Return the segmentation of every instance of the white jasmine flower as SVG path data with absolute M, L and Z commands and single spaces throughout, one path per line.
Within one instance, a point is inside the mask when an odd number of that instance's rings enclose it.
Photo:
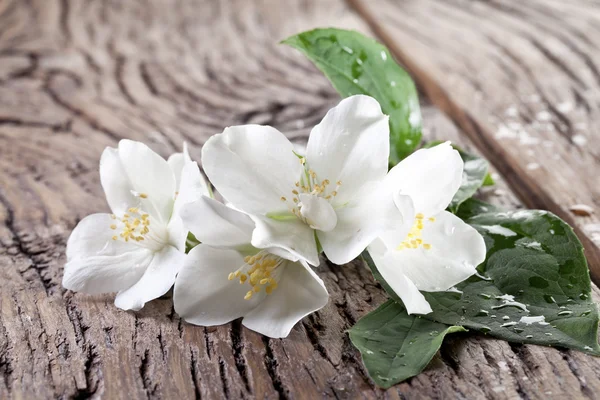
M 486 248 L 482 236 L 474 229 L 453 214 L 445 210 L 462 183 L 463 162 L 459 154 L 448 142 L 429 149 L 419 150 L 408 157 L 391 170 L 386 178 L 386 185 L 396 192 L 395 200 L 403 215 L 414 217 L 405 219 L 405 223 L 399 223 L 399 229 L 387 232 L 369 246 L 369 251 L 379 271 L 385 280 L 401 298 L 409 313 L 426 314 L 432 311 L 430 306 L 420 291 L 430 292 L 447 290 L 476 273 L 476 267 L 485 260 Z
M 147 302 L 166 293 L 174 283 L 176 275 L 183 262 L 187 233 L 179 216 L 182 205 L 208 194 L 207 186 L 196 163 L 191 160 L 184 145 L 184 153 L 171 155 L 168 162 L 142 143 L 122 139 L 117 149 L 107 147 L 102 155 L 100 163 L 100 178 L 109 205 L 113 214 L 93 214 L 83 219 L 74 229 L 68 241 L 66 250 L 67 258 L 62 285 L 68 289 L 92 294 L 119 291 L 114 303 L 118 308 L 138 310 Z
M 255 225 L 247 215 L 206 197 L 183 208 L 183 217 L 187 227 L 202 243 L 191 250 L 175 282 L 174 295 L 175 310 L 187 322 L 204 326 L 220 325 L 241 317 L 243 325 L 257 332 L 273 338 L 286 337 L 294 325 L 305 316 L 323 307 L 328 302 L 328 294 L 322 281 L 304 261 L 281 249 L 256 249 L 250 243 Z
M 236 208 L 248 214 L 256 223 L 251 242 L 257 248 L 277 247 L 282 248 L 314 265 L 319 264 L 317 239 L 329 259 L 336 264 L 344 264 L 355 258 L 373 240 L 392 223 L 402 218 L 391 197 L 381 184 L 388 170 L 389 142 L 388 117 L 383 114 L 377 101 L 367 96 L 357 95 L 342 100 L 338 106 L 330 110 L 319 125 L 313 127 L 304 157 L 295 155 L 293 144 L 281 133 L 272 127 L 252 125 L 230 127 L 209 139 L 203 148 L 203 165 L 208 177 L 222 195 Z

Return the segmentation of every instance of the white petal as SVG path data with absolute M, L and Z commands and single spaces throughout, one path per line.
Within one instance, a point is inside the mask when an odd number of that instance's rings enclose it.
M 462 183 L 463 162 L 458 152 L 451 147 L 449 141 L 431 148 L 419 150 L 409 156 L 391 169 L 386 179 L 387 185 L 403 194 L 411 196 L 417 213 L 423 213 L 427 217 L 432 216 L 444 210 L 449 204 Z
M 125 290 L 119 292 L 115 299 L 115 306 L 125 310 L 140 310 L 146 303 L 163 295 L 173 286 L 177 274 L 181 268 L 185 259 L 185 254 L 171 246 L 165 246 L 161 251 L 154 254 L 154 257 L 143 275 L 137 283 Z
M 246 125 L 227 128 L 222 134 L 215 135 L 209 139 L 203 147 L 202 160 L 205 172 L 218 191 L 238 209 L 249 213 L 262 214 L 288 211 L 288 206 L 281 200 L 282 196 L 290 197 L 303 169 L 299 159 L 294 155 L 292 143 L 281 133 L 272 127 L 255 125 Z
M 140 199 L 131 192 L 135 191 L 131 183 L 119 156 L 118 150 L 113 148 L 107 147 L 103 152 L 100 161 L 100 167 L 99 167 L 101 183 L 108 203 L 111 209 L 115 214 L 122 215 L 128 208 L 140 205 Z
M 251 218 L 243 213 L 226 206 L 218 201 L 208 197 L 204 196 L 197 201 L 186 205 L 182 209 L 181 214 L 186 226 L 195 236 L 202 243 L 216 247 L 223 247 L 236 248 L 250 244 L 255 225 Z
M 446 290 L 465 280 L 476 272 L 476 267 L 485 260 L 486 252 L 485 242 L 480 234 L 473 228 L 451 213 L 445 211 L 435 216 L 435 222 L 425 221 L 422 237 L 423 242 L 431 244 L 431 248 L 427 250 L 422 248 L 414 249 L 405 249 L 393 252 L 395 258 L 407 277 L 422 291 L 435 291 Z
M 306 194 L 300 194 L 299 196 L 301 211 L 301 215 L 304 217 L 311 228 L 327 232 L 335 228 L 337 221 L 337 216 L 335 211 L 329 202 L 325 198 L 314 195 Z
M 184 153 L 175 153 L 170 156 L 167 161 L 174 175 L 176 182 L 176 187 L 180 187 L 181 177 L 181 173 L 185 164 Z
M 250 329 L 272 338 L 282 338 L 287 336 L 295 324 L 307 315 L 320 309 L 326 305 L 328 300 L 328 293 L 322 280 L 308 266 L 304 266 L 300 263 L 287 262 L 276 289 L 269 295 L 265 296 L 261 303 L 243 317 L 243 325 Z
M 175 153 L 170 156 L 167 161 L 170 167 L 174 174 L 176 181 L 176 187 L 180 187 L 181 175 L 183 168 L 186 163 L 191 163 L 192 161 L 188 151 L 187 143 L 183 142 L 183 153 Z
M 83 219 L 72 232 L 67 244 L 67 263 L 64 270 L 63 285 L 67 289 L 89 293 L 102 293 L 122 290 L 132 285 L 141 277 L 152 258 L 152 252 L 144 248 L 139 247 L 132 243 L 126 243 L 122 241 L 115 241 L 111 239 L 115 232 L 108 227 L 114 222 L 108 214 L 93 214 Z
M 355 258 L 376 238 L 384 232 L 402 224 L 404 220 L 402 213 L 395 204 L 393 197 L 389 193 L 388 189 L 380 183 L 372 183 L 365 186 L 364 193 L 344 207 L 337 210 L 338 221 L 336 227 L 330 232 L 317 231 L 318 237 L 325 253 L 331 262 L 339 265 L 347 263 Z
M 275 247 L 279 247 L 297 257 L 306 261 L 315 266 L 319 265 L 319 254 L 317 251 L 317 245 L 314 232 L 308 225 L 296 218 L 283 221 L 279 221 L 266 217 L 257 217 L 251 215 L 256 227 L 252 233 L 252 245 L 260 249 L 265 249 Z
M 258 248 L 265 248 L 278 247 L 283 249 L 315 266 L 319 265 L 319 260 L 314 232 L 307 224 L 296 218 L 280 221 L 265 217 L 251 216 L 256 225 L 252 238 L 252 245 Z
M 419 291 L 415 284 L 404 274 L 401 266 L 397 264 L 395 259 L 389 256 L 392 252 L 386 253 L 386 255 L 382 256 L 369 248 L 369 253 L 373 259 L 380 273 L 386 282 L 392 289 L 402 300 L 409 314 L 427 314 L 433 311 L 425 298 Z
M 168 224 L 170 243 L 181 250 L 185 250 L 185 244 L 187 236 L 187 229 L 184 228 L 184 224 L 181 215 L 181 210 L 183 206 L 194 201 L 198 200 L 204 196 L 210 195 L 205 181 L 201 174 L 196 162 L 188 161 L 183 168 L 181 175 L 181 184 L 178 188 L 178 192 L 173 209 L 173 214 Z
M 112 240 L 112 237 L 117 233 L 109 227 L 115 223 L 110 214 L 100 213 L 87 216 L 79 222 L 72 232 L 68 240 L 66 249 L 67 261 L 77 258 L 85 258 L 95 256 L 113 256 L 140 249 L 134 242 L 125 242 L 121 240 Z
M 139 248 L 133 251 L 114 256 L 94 256 L 87 258 L 77 258 L 66 263 L 64 268 L 64 272 L 62 284 L 66 289 L 91 294 L 114 292 L 125 289 L 129 287 L 139 280 L 152 260 L 153 253 L 149 250 L 143 248 Z
M 177 196 L 175 201 L 173 214 L 177 214 L 183 205 L 190 203 L 199 199 L 203 196 L 210 196 L 207 184 L 199 169 L 199 168 L 196 162 L 188 162 L 183 168 L 181 176 L 181 183 L 178 187 Z
M 131 184 L 133 191 L 148 196 L 144 199 L 140 199 L 142 209 L 150 214 L 166 225 L 172 213 L 176 186 L 175 176 L 166 160 L 153 151 L 143 143 L 127 140 L 120 140 L 118 150 L 119 157 Z
M 244 264 L 243 256 L 236 251 L 216 248 L 204 244 L 200 244 L 191 250 L 184 265 L 176 280 L 174 292 L 174 303 L 175 311 L 186 321 L 193 324 L 207 326 L 220 325 L 243 316 L 257 305 L 265 294 L 258 293 L 248 300 L 243 299 L 250 287 L 246 284 L 240 284 L 238 280 L 228 280 L 229 273 L 234 272 Z
M 394 250 L 401 242 L 405 240 L 413 225 L 415 220 L 415 212 L 412 200 L 409 196 L 396 193 L 394 196 L 394 202 L 403 218 L 399 220 L 392 226 L 379 235 L 379 239 L 385 244 L 386 251 L 389 249 Z
M 388 171 L 389 143 L 389 130 L 388 117 L 382 113 L 379 103 L 373 98 L 361 94 L 344 99 L 335 107 L 329 111 L 321 122 L 312 129 L 308 142 L 306 159 L 309 167 L 317 173 L 319 180 L 329 179 L 333 183 L 338 181 L 342 182 L 335 200 L 335 204 L 342 204 L 352 199 L 355 193 L 359 192 L 364 184 L 370 181 L 383 179 Z

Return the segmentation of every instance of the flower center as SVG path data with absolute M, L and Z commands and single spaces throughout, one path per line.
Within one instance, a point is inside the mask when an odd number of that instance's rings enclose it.
M 159 224 L 150 228 L 151 222 L 151 218 L 149 214 L 144 212 L 137 207 L 131 207 L 121 218 L 113 214 L 111 217 L 114 221 L 109 227 L 117 232 L 112 236 L 112 240 L 121 240 L 127 242 L 133 242 L 143 247 L 155 250 L 162 248 L 166 242 L 165 236 L 167 231 Z
M 244 259 L 245 264 L 238 270 L 229 274 L 228 279 L 230 280 L 239 279 L 240 284 L 248 283 L 251 287 L 244 297 L 245 301 L 251 299 L 254 294 L 260 292 L 263 288 L 267 295 L 271 294 L 277 287 L 276 271 L 282 264 L 285 261 L 281 258 L 265 251 L 262 251 L 257 254 L 252 256 L 246 256 Z
M 424 228 L 424 222 L 425 218 L 423 214 L 421 212 L 415 216 L 415 221 L 405 240 L 400 243 L 396 249 L 396 250 L 411 249 L 416 249 L 420 247 L 426 250 L 431 249 L 432 245 L 427 243 L 424 243 L 422 237 L 422 232 Z M 427 220 L 434 223 L 435 217 L 431 217 Z
M 295 183 L 295 187 L 291 192 L 290 200 L 285 196 L 280 197 L 281 201 L 286 202 L 289 208 L 290 212 L 303 221 L 310 224 L 302 213 L 303 204 L 300 200 L 300 195 L 304 194 L 319 197 L 331 202 L 337 195 L 342 182 L 338 180 L 335 184 L 335 186 L 327 179 L 322 180 L 317 176 L 316 172 L 307 166 L 305 157 L 301 157 L 300 161 L 304 168 L 304 172 L 300 180 Z

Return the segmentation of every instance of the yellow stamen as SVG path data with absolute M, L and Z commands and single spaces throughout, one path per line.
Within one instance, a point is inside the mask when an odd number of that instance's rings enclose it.
M 228 277 L 230 281 L 238 277 L 240 285 L 248 283 L 251 287 L 250 291 L 246 294 L 245 299 L 250 299 L 254 293 L 259 293 L 264 287 L 265 293 L 270 294 L 277 286 L 277 282 L 273 275 L 273 271 L 279 267 L 281 260 L 277 257 L 264 251 L 262 251 L 255 255 L 244 257 L 245 265 L 238 270 L 229 274 Z
M 140 193 L 140 194 L 139 196 L 144 199 L 148 197 L 149 196 L 145 193 Z
M 399 244 L 396 249 L 398 250 L 411 249 L 418 249 L 419 247 L 423 247 L 423 249 L 428 250 L 432 247 L 430 243 L 424 243 L 422 236 L 422 232 L 424 228 L 424 222 L 425 217 L 422 213 L 418 213 L 415 217 L 414 223 L 411 229 L 407 235 L 406 239 Z M 432 218 L 428 218 L 429 221 L 432 221 Z

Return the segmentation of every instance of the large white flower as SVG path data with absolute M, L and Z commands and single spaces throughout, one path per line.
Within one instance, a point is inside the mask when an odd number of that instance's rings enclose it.
M 392 199 L 381 184 L 388 170 L 389 142 L 388 117 L 383 114 L 377 101 L 367 96 L 357 95 L 342 100 L 338 106 L 330 110 L 319 125 L 314 127 L 309 138 L 305 158 L 295 155 L 293 144 L 281 133 L 272 127 L 252 125 L 230 127 L 209 139 L 203 149 L 203 165 L 208 177 L 222 195 L 236 208 L 250 215 L 256 224 L 252 237 L 252 245 L 258 248 L 280 247 L 314 265 L 319 264 L 317 238 L 328 258 L 336 264 L 347 263 L 353 259 L 390 224 L 402 218 Z
M 432 311 L 430 306 L 420 291 L 432 292 L 446 290 L 476 273 L 476 267 L 485 260 L 486 248 L 482 236 L 459 218 L 445 210 L 462 182 L 463 162 L 458 152 L 451 147 L 448 142 L 429 149 L 418 150 L 392 169 L 386 178 L 386 186 L 396 193 L 395 200 L 403 215 L 410 216 L 394 230 L 386 232 L 369 246 L 369 251 L 379 271 L 385 280 L 401 298 L 409 313 L 426 314 Z
M 275 338 L 286 337 L 294 325 L 305 316 L 323 307 L 328 302 L 328 294 L 322 281 L 304 261 L 281 249 L 256 249 L 250 243 L 255 224 L 247 215 L 206 197 L 183 208 L 183 218 L 188 228 L 202 243 L 191 250 L 175 282 L 174 295 L 174 306 L 177 313 L 187 322 L 204 326 L 220 325 L 241 317 L 243 325 L 264 335 Z
M 196 163 L 191 160 L 185 148 L 183 153 L 174 154 L 167 161 L 141 143 L 123 139 L 117 148 L 105 148 L 100 161 L 100 177 L 109 206 L 114 214 L 93 214 L 83 219 L 73 231 L 68 241 L 66 250 L 67 260 L 64 271 L 63 286 L 68 289 L 92 294 L 119 291 L 114 303 L 118 308 L 138 310 L 142 308 L 146 302 L 165 294 L 174 283 L 175 277 L 183 262 L 187 232 L 180 217 L 180 211 L 183 204 L 195 200 L 208 193 L 207 186 Z

